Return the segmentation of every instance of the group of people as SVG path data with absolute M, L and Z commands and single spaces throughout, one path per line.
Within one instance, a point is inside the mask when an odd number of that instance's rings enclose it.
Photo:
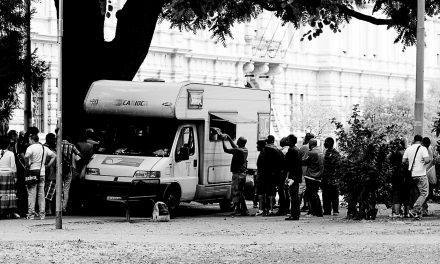
M 22 215 L 31 220 L 37 217 L 44 220 L 46 215 L 54 214 L 55 210 L 56 175 L 56 157 L 57 135 L 53 133 L 47 133 L 44 144 L 40 144 L 39 131 L 37 127 L 30 127 L 27 131 L 18 133 L 14 130 L 10 130 L 6 136 L 0 136 L 0 218 L 20 218 Z M 84 173 L 85 166 L 93 155 L 94 143 L 87 141 L 87 135 L 92 131 L 86 131 L 80 140 L 75 145 L 64 139 L 61 144 L 62 160 L 62 212 L 66 213 L 70 201 L 69 196 L 72 191 L 70 186 L 75 185 L 75 175 L 77 179 Z
M 304 138 L 302 146 L 297 147 L 297 137 L 292 134 L 280 140 L 280 147 L 276 146 L 274 136 L 270 135 L 265 139 L 257 141 L 257 149 L 259 153 L 257 160 L 257 171 L 254 177 L 254 186 L 255 192 L 254 207 L 259 209 L 255 216 L 287 215 L 286 220 L 298 220 L 302 211 L 306 211 L 308 216 L 339 215 L 339 181 L 337 171 L 341 156 L 334 147 L 335 141 L 330 136 L 324 140 L 324 151 L 318 146 L 318 142 L 311 133 L 307 133 Z M 393 140 L 390 145 L 391 151 L 387 158 L 394 170 L 391 178 L 392 190 L 392 211 L 391 218 L 400 217 L 420 217 L 428 214 L 427 198 L 431 197 L 438 184 L 429 183 L 427 176 L 436 165 L 440 165 L 440 146 L 437 150 L 432 147 L 429 138 L 416 135 L 412 144 L 407 147 L 404 139 Z M 232 178 L 231 193 L 234 209 L 234 215 L 249 215 L 244 196 L 244 189 L 246 181 L 247 163 L 248 152 L 245 146 L 247 141 L 244 137 L 240 137 L 235 144 L 229 135 L 223 135 L 223 147 L 225 152 L 233 155 L 231 166 Z M 349 202 L 347 216 L 351 216 L 350 210 L 355 204 Z M 374 208 L 365 211 L 370 213 L 377 210 L 374 203 Z M 278 196 L 278 210 L 274 210 L 276 206 L 276 196 Z M 322 191 L 322 204 L 318 191 Z M 229 141 L 231 149 L 225 144 Z M 375 219 L 374 215 L 367 219 Z
M 280 140 L 280 147 L 276 146 L 274 136 L 270 135 L 265 139 L 257 141 L 257 149 L 259 153 L 257 160 L 257 170 L 254 181 L 255 195 L 258 198 L 254 204 L 258 209 L 257 216 L 287 215 L 286 220 L 299 220 L 301 210 L 307 211 L 307 215 L 320 217 L 332 214 L 339 215 L 339 192 L 336 173 L 336 168 L 340 157 L 338 151 L 334 149 L 334 140 L 330 137 L 324 141 L 325 153 L 318 146 L 318 142 L 311 133 L 307 133 L 301 147 L 297 148 L 297 137 L 292 134 Z M 223 147 L 225 152 L 233 155 L 231 165 L 232 178 L 231 193 L 234 209 L 234 215 L 249 215 L 244 196 L 244 188 L 246 180 L 247 163 L 246 163 L 248 152 L 245 146 L 247 141 L 241 136 L 235 144 L 229 135 L 223 135 Z M 322 191 L 323 205 L 318 194 L 320 187 Z M 278 210 L 274 210 L 276 206 L 276 197 L 278 193 Z M 231 148 L 227 148 L 226 141 L 230 142 Z M 300 208 L 303 199 L 304 207 Z

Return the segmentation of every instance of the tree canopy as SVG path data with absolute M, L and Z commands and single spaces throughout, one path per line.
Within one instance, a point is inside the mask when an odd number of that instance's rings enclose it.
M 396 1 L 380 0 L 341 0 L 331 1 L 311 0 L 307 1 L 301 0 L 244 0 L 240 1 L 228 0 L 213 1 L 209 0 L 175 0 L 165 3 L 161 17 L 170 21 L 172 25 L 181 29 L 191 30 L 208 29 L 212 32 L 214 36 L 223 41 L 227 35 L 231 37 L 231 28 L 234 24 L 250 20 L 265 10 L 272 12 L 285 23 L 291 23 L 297 28 L 307 25 L 313 27 L 306 35 L 310 40 L 318 36 L 327 28 L 335 33 L 339 31 L 340 27 L 354 18 L 378 25 L 384 25 L 397 31 L 395 42 L 401 42 L 407 46 L 416 44 L 417 1 L 413 0 Z M 440 1 L 427 0 L 425 14 L 431 17 L 439 14 Z M 371 15 L 366 14 L 365 11 L 372 11 Z
M 0 125 L 0 134 L 4 134 L 14 109 L 16 109 L 20 106 L 19 95 L 19 88 L 24 86 L 24 82 L 26 67 L 30 65 L 30 69 L 32 74 L 32 87 L 33 91 L 37 91 L 40 87 L 46 75 L 47 67 L 43 61 L 39 60 L 34 51 L 31 55 L 31 61 L 26 60 L 25 51 L 25 31 L 26 19 L 24 2 L 21 0 L 10 0 L 8 1 L 0 1 Z
M 141 0 L 127 0 L 121 10 L 115 11 L 111 0 L 87 0 L 80 3 L 76 1 L 64 1 L 63 76 L 63 108 L 64 116 L 68 120 L 73 124 L 80 119 L 84 98 L 91 83 L 98 79 L 132 80 L 147 55 L 157 22 L 161 20 L 169 20 L 172 27 L 193 31 L 207 29 L 221 42 L 232 36 L 231 29 L 234 24 L 251 20 L 266 10 L 273 13 L 285 23 L 291 23 L 297 28 L 308 25 L 312 28 L 303 36 L 311 40 L 326 30 L 338 32 L 342 26 L 355 18 L 377 25 L 384 25 L 397 31 L 396 42 L 401 42 L 405 45 L 413 45 L 416 41 L 417 1 L 413 0 L 390 1 L 346 0 L 323 1 L 315 0 Z M 104 40 L 104 25 L 105 17 L 114 14 L 117 19 L 115 37 L 110 41 Z M 426 16 L 438 16 L 440 0 L 426 0 Z M 372 10 L 372 14 L 365 14 L 366 10 Z M 54 0 L 57 7 L 59 0 Z

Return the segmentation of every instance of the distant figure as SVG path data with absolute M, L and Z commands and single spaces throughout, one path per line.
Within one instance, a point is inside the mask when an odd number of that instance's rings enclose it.
M 275 140 L 274 136 L 270 135 L 266 139 L 265 154 L 265 160 L 267 168 L 270 170 L 270 180 L 268 183 L 269 187 L 269 211 L 268 215 L 270 216 L 275 215 L 274 211 L 275 199 L 277 191 L 279 196 L 280 205 L 279 212 L 276 214 L 283 215 L 287 213 L 286 198 L 284 194 L 284 181 L 282 177 L 282 170 L 284 163 L 284 156 L 280 149 L 274 144 Z M 283 183 L 279 182 L 283 180 Z
M 289 135 L 287 140 L 289 147 L 285 157 L 285 169 L 287 174 L 287 178 L 286 182 L 288 187 L 289 192 L 290 204 L 290 216 L 284 220 L 299 220 L 300 214 L 300 206 L 299 185 L 302 181 L 302 162 L 299 150 L 296 146 L 297 140 L 296 136 L 292 134 Z
M 410 186 L 409 179 L 405 179 L 403 168 L 402 160 L 405 149 L 405 144 L 403 140 L 398 138 L 390 142 L 391 153 L 387 157 L 392 167 L 392 175 L 391 179 L 392 189 L 391 193 L 392 195 L 392 204 L 393 202 L 392 212 L 389 218 L 402 217 L 407 216 L 409 208 Z M 401 210 L 402 204 L 404 209 L 403 211 Z
M 310 139 L 309 144 L 309 152 L 307 158 L 303 159 L 303 164 L 307 165 L 306 177 L 306 196 L 308 197 L 310 204 L 308 215 L 311 215 L 321 217 L 323 216 L 322 207 L 320 199 L 318 193 L 320 186 L 320 182 L 322 178 L 323 168 L 323 154 L 317 145 L 317 139 Z
M 91 140 L 87 140 L 87 136 L 85 134 L 80 137 L 80 139 L 76 145 L 77 148 L 81 154 L 82 157 L 76 165 L 77 167 L 77 171 L 80 175 L 80 179 L 84 178 L 85 173 L 85 169 L 87 165 L 91 159 L 94 154 L 94 145 L 89 141 Z
M 431 140 L 427 137 L 424 137 L 422 140 L 422 145 L 427 148 L 429 155 L 430 161 L 426 166 L 426 167 L 427 173 L 429 169 L 434 166 L 434 149 L 431 144 Z M 427 216 L 429 215 L 428 210 L 428 205 L 427 201 L 433 197 L 434 185 L 434 184 L 429 183 L 429 179 L 428 181 L 429 186 L 429 190 L 427 198 L 424 203 L 423 206 L 422 212 L 422 216 Z
M 259 209 L 256 214 L 256 216 L 263 216 L 267 215 L 269 210 L 268 205 L 268 196 L 269 192 L 268 188 L 269 186 L 268 182 L 270 181 L 270 171 L 265 162 L 265 150 L 266 140 L 258 140 L 257 143 L 257 150 L 259 153 L 257 160 L 257 171 L 255 179 L 255 192 L 258 197 L 259 205 Z
M 45 189 L 44 194 L 45 192 L 46 206 L 46 215 L 53 215 L 55 210 L 55 199 L 53 199 L 55 195 L 56 189 L 56 161 L 50 166 L 46 166 L 45 177 Z M 49 148 L 52 152 L 56 153 L 56 135 L 53 133 L 48 133 L 46 136 L 46 141 L 44 145 L 45 147 Z M 45 161 L 48 163 L 48 160 Z
M 24 153 L 27 148 L 23 148 L 23 143 L 22 143 L 24 135 L 24 131 L 18 133 L 14 130 L 8 131 L 8 137 L 10 142 L 8 149 L 14 154 L 16 167 L 16 180 L 15 187 L 17 191 L 16 193 L 17 199 L 17 213 L 20 215 L 27 215 L 27 192 L 26 187 L 24 181 L 24 172 L 25 168 L 24 161 Z
M 16 167 L 14 153 L 8 149 L 10 143 L 9 138 L 5 136 L 1 136 L 0 139 L 0 218 L 17 218 L 21 217 L 16 213 L 17 206 L 16 185 L 17 178 L 16 177 Z
M 70 188 L 71 186 L 75 165 L 76 160 L 81 158 L 81 154 L 74 144 L 70 143 L 67 139 L 63 139 L 61 148 L 62 154 L 62 162 L 63 194 L 62 212 L 66 214 L 69 201 Z M 55 132 L 58 133 L 58 129 L 56 129 Z
M 246 181 L 247 163 L 248 149 L 245 147 L 247 140 L 243 137 L 238 138 L 236 145 L 228 134 L 224 134 L 222 140 L 223 144 L 223 148 L 225 152 L 233 155 L 230 169 L 232 173 L 231 195 L 234 206 L 234 215 L 240 215 L 245 216 L 249 215 L 249 213 L 245 201 L 244 193 L 244 189 Z M 225 140 L 228 140 L 232 148 L 228 148 L 226 145 Z
M 300 203 L 303 199 L 303 206 L 300 211 L 309 211 L 310 206 L 309 202 L 309 198 L 306 195 L 306 184 L 305 177 L 307 169 L 307 167 L 303 162 L 302 167 L 302 181 L 299 186 L 300 199 Z M 309 149 L 309 140 L 315 137 L 312 133 L 306 133 L 305 138 L 304 136 L 303 144 L 300 148 L 299 150 L 301 158 L 301 159 L 305 159 L 308 155 Z
M 324 146 L 326 149 L 324 157 L 324 168 L 321 185 L 322 190 L 323 208 L 323 215 L 331 215 L 333 209 L 333 215 L 335 216 L 339 215 L 339 188 L 338 175 L 336 175 L 336 169 L 339 163 L 340 155 L 338 151 L 334 147 L 334 138 L 329 137 L 324 140 Z

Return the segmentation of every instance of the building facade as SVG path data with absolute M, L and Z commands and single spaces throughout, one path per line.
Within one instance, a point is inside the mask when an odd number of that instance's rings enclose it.
M 394 44 L 395 32 L 383 26 L 377 26 L 353 19 L 340 33 L 334 33 L 328 30 L 316 39 L 301 41 L 302 35 L 309 30 L 305 28 L 297 30 L 290 25 L 283 25 L 270 13 L 264 13 L 252 22 L 235 26 L 232 32 L 234 38 L 226 41 L 226 46 L 215 42 L 210 32 L 199 32 L 195 35 L 191 32 L 181 32 L 176 29 L 171 29 L 166 21 L 158 24 L 146 59 L 133 80 L 142 81 L 147 78 L 159 78 L 169 82 L 179 82 L 183 81 L 251 87 L 270 90 L 272 94 L 272 132 L 278 139 L 292 132 L 301 134 L 310 129 L 310 121 L 314 114 L 343 118 L 352 104 L 359 103 L 369 94 L 389 98 L 399 91 L 415 91 L 416 56 L 415 47 L 408 47 L 404 52 L 401 44 Z M 44 133 L 53 132 L 56 125 L 57 88 L 58 72 L 58 54 L 56 10 L 52 1 L 44 0 L 34 4 L 37 11 L 31 23 L 32 47 L 38 49 L 38 55 L 50 65 L 49 76 L 45 83 L 41 94 L 34 98 L 34 122 Z M 425 90 L 440 81 L 440 21 L 429 19 L 426 23 L 425 78 Z M 17 111 L 10 125 L 11 129 L 23 130 L 23 111 Z M 107 39 L 111 39 L 116 21 L 113 15 L 108 21 L 105 31 Z M 116 9 L 123 3 L 115 3 Z

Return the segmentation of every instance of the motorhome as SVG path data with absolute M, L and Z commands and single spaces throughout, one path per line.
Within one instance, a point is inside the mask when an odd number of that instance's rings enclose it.
M 94 131 L 95 139 L 99 144 L 95 150 L 95 154 L 86 169 L 85 180 L 88 192 L 108 200 L 123 198 L 130 199 L 147 199 L 160 200 L 166 203 L 170 211 L 174 212 L 181 202 L 220 203 L 221 209 L 227 209 L 230 205 L 230 191 L 232 175 L 230 171 L 231 155 L 224 152 L 221 138 L 218 133 L 227 134 L 234 140 L 243 135 L 247 140 L 249 173 L 253 173 L 256 169 L 257 150 L 256 145 L 257 140 L 267 137 L 269 130 L 271 100 L 269 90 L 191 83 L 137 82 L 100 80 L 92 84 L 84 102 L 84 108 L 89 120 L 88 126 Z

